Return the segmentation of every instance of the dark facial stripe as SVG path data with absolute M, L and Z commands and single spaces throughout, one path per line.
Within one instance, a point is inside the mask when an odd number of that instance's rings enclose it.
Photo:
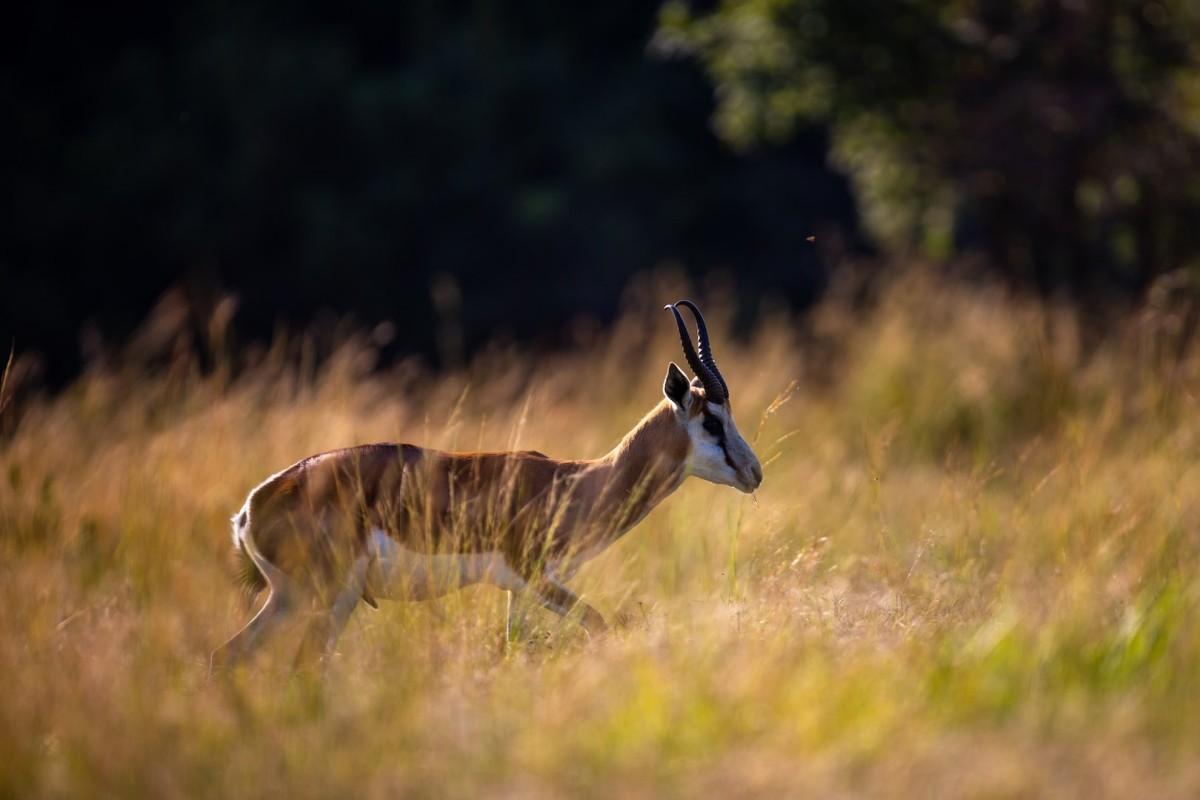
M 729 454 L 724 427 L 720 420 L 714 416 L 705 412 L 705 431 L 717 437 L 717 442 L 722 450 L 725 462 L 736 474 L 738 469 L 732 460 Z M 719 433 L 715 433 L 709 429 L 709 421 L 716 423 L 714 427 L 719 427 Z
M 726 464 L 736 473 L 739 471 L 732 461 L 727 450 L 724 440 L 720 442 Z

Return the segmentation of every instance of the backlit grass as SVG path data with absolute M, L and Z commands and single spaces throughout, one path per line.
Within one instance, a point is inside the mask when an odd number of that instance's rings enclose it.
M 461 449 L 523 447 L 562 457 L 600 456 L 657 401 L 667 361 L 682 361 L 664 301 L 677 299 L 678 286 L 642 285 L 613 330 L 581 333 L 568 352 L 548 357 L 497 347 L 463 370 L 438 375 L 408 364 L 377 372 L 372 335 L 283 337 L 261 353 L 230 346 L 219 330 L 185 348 L 163 308 L 129 351 L 96 365 L 63 392 L 39 398 L 20 388 L 0 423 L 0 796 L 487 796 L 683 797 L 761 794 L 920 796 L 1194 796 L 1200 789 L 1200 363 L 1168 309 L 1152 309 L 1084 358 L 1058 313 L 987 289 L 944 286 L 915 275 L 898 280 L 866 316 L 849 316 L 833 301 L 803 321 L 765 312 L 747 340 L 731 342 L 720 307 L 710 304 L 717 357 L 729 381 L 739 426 L 765 463 L 766 482 L 755 498 L 692 480 L 573 582 L 616 626 L 599 640 L 540 611 L 530 638 L 511 651 L 502 642 L 504 595 L 482 586 L 430 603 L 360 607 L 323 684 L 288 677 L 288 643 L 227 680 L 206 681 L 207 654 L 249 614 L 232 581 L 228 520 L 258 480 L 308 454 L 350 444 L 391 439 Z

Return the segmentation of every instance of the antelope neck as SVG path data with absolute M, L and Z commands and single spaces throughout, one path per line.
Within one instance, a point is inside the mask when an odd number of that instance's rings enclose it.
M 594 496 L 600 505 L 609 507 L 614 525 L 609 535 L 620 536 L 675 490 L 685 478 L 684 470 L 690 443 L 686 432 L 676 424 L 674 410 L 665 399 L 647 414 L 621 441 L 612 451 L 596 462 L 590 478 L 593 482 Z M 593 518 L 601 518 L 600 514 L 592 514 Z

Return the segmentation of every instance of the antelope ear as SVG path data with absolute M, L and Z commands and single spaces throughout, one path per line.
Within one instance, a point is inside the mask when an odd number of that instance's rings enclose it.
M 663 386 L 664 396 L 674 404 L 679 410 L 686 410 L 691 401 L 690 384 L 686 376 L 675 363 L 670 362 Z

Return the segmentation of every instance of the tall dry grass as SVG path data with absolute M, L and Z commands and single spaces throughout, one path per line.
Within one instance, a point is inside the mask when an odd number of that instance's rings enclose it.
M 679 358 L 670 319 L 658 308 L 678 286 L 642 286 L 613 330 L 582 333 L 566 353 L 543 358 L 500 346 L 461 371 L 435 375 L 409 364 L 376 372 L 372 336 L 296 337 L 259 352 L 233 348 L 213 324 L 203 368 L 178 341 L 169 304 L 124 354 L 97 364 L 63 392 L 10 405 L 0 432 L 0 796 L 702 796 L 772 794 L 915 796 L 1194 796 L 1200 789 L 1200 429 L 1200 351 L 1181 339 L 1179 314 L 1167 300 L 1084 359 L 1053 309 L 910 275 L 898 279 L 866 316 L 847 315 L 834 300 L 805 321 L 765 312 L 747 342 L 730 342 L 725 308 L 710 314 L 742 431 L 756 441 L 767 478 L 756 499 L 693 480 L 578 576 L 575 585 L 619 627 L 596 641 L 547 614 L 515 653 L 502 644 L 503 595 L 478 586 L 439 601 L 359 609 L 323 685 L 287 677 L 286 657 L 266 658 L 228 680 L 206 682 L 207 652 L 242 623 L 247 611 L 230 580 L 228 519 L 257 480 L 307 454 L 363 441 L 401 440 L 446 447 L 530 447 L 568 458 L 602 454 L 658 399 L 666 361 Z

